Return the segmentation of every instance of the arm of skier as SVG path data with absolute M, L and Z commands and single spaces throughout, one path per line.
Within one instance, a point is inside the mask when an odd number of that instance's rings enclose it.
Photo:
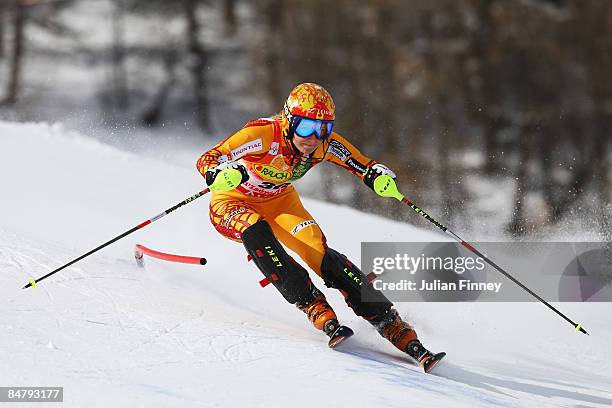
M 253 155 L 255 156 L 263 154 L 270 148 L 269 132 L 264 125 L 255 127 L 245 127 L 219 143 L 206 152 L 197 160 L 196 167 L 200 174 L 205 178 L 208 185 L 212 184 L 220 172 L 227 168 L 234 168 L 239 170 L 243 175 L 243 182 L 248 179 L 248 173 L 245 167 L 240 163 L 236 161 L 247 155 Z
M 371 159 L 364 155 L 354 146 L 343 137 L 337 133 L 333 132 L 329 140 L 329 146 L 325 154 L 325 160 L 329 161 L 343 168 L 361 179 L 366 185 L 372 189 L 374 180 L 380 175 L 386 174 L 395 179 L 396 177 L 395 173 L 386 166 Z

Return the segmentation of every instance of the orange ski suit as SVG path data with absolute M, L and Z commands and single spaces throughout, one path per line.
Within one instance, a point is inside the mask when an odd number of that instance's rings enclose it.
M 245 166 L 249 174 L 249 179 L 232 191 L 213 193 L 210 203 L 210 218 L 213 225 L 222 235 L 237 242 L 241 242 L 242 232 L 262 218 L 270 224 L 277 239 L 297 254 L 320 276 L 320 270 L 326 247 L 325 236 L 312 216 L 303 206 L 297 192 L 291 183 L 300 178 L 312 167 L 324 161 L 330 161 L 362 179 L 367 167 L 376 163 L 363 154 L 335 131 L 311 155 L 303 155 L 296 153 L 293 147 L 282 134 L 280 117 L 260 119 L 247 123 L 243 128 L 218 144 L 201 156 L 197 162 L 197 169 L 204 176 L 208 169 L 228 162 L 238 161 Z

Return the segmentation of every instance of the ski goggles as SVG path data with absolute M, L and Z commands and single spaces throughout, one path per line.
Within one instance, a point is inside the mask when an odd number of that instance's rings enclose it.
M 306 138 L 311 136 L 311 135 L 315 134 L 316 138 L 320 140 L 324 140 L 328 138 L 332 131 L 333 127 L 333 121 L 326 121 L 300 117 L 295 117 L 294 122 L 294 133 L 300 137 Z

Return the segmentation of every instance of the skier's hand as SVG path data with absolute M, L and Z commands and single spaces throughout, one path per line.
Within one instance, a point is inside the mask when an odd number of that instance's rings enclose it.
M 249 179 L 249 175 L 247 170 L 245 166 L 237 162 L 235 162 L 228 165 L 222 166 L 222 168 L 218 167 L 214 167 L 206 171 L 205 176 L 206 184 L 210 187 L 220 175 L 223 177 L 223 173 L 230 169 L 238 170 L 241 173 L 242 177 L 239 184 L 241 184 Z
M 388 175 L 395 180 L 397 175 L 394 172 L 384 165 L 379 163 L 376 163 L 368 168 L 364 176 L 363 180 L 365 184 L 373 190 L 374 190 L 374 181 L 378 176 L 383 175 Z

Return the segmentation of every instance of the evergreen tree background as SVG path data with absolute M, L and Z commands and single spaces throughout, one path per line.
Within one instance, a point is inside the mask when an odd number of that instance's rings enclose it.
M 474 220 L 500 219 L 499 229 L 515 237 L 548 231 L 571 219 L 581 219 L 581 228 L 596 230 L 609 241 L 612 221 L 611 135 L 612 131 L 612 2 L 599 0 L 370 0 L 366 1 L 270 0 L 251 2 L 243 0 L 0 0 L 0 120 L 61 120 L 82 111 L 97 112 L 94 123 L 80 124 L 103 129 L 184 127 L 192 137 L 211 143 L 232 133 L 250 119 L 279 112 L 287 93 L 299 82 L 318 82 L 331 91 L 338 107 L 337 129 L 367 154 L 395 169 L 406 194 L 450 225 L 479 230 Z M 327 169 L 327 179 L 311 195 L 414 222 L 414 217 L 390 203 L 373 202 L 370 191 L 339 176 L 341 170 Z M 94 92 L 80 94 L 62 82 L 59 67 L 72 68 Z M 89 10 L 96 10 L 94 24 L 84 24 L 81 17 Z

